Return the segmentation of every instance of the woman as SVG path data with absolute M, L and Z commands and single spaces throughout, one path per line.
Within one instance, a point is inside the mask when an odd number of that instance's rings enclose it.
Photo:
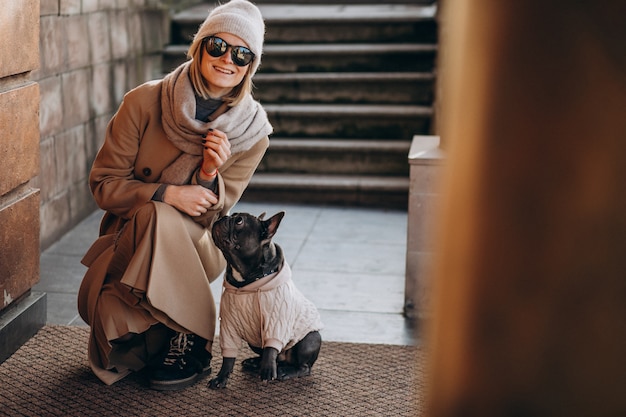
M 214 9 L 200 27 L 189 49 L 189 60 L 159 81 L 148 82 L 127 93 L 120 107 L 108 125 L 105 141 L 97 155 L 90 174 L 90 186 L 97 204 L 105 211 L 100 227 L 100 236 L 81 261 L 89 267 L 79 291 L 78 304 L 81 317 L 90 325 L 89 360 L 94 373 L 106 384 L 111 384 L 132 372 L 148 366 L 149 386 L 161 390 L 180 389 L 193 383 L 201 374 L 210 370 L 211 351 L 215 330 L 216 308 L 209 284 L 219 276 L 226 263 L 211 239 L 210 228 L 215 220 L 228 212 L 241 196 L 267 148 L 272 128 L 263 109 L 251 96 L 251 79 L 260 64 L 265 26 L 258 8 L 246 0 L 233 0 Z

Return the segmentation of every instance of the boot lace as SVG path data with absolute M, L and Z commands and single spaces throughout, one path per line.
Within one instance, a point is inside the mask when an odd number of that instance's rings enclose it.
M 193 340 L 187 334 L 183 333 L 177 333 L 170 341 L 170 347 L 168 352 L 163 362 L 164 365 L 168 366 L 172 366 L 177 364 L 186 365 L 185 355 L 190 351 L 193 344 Z

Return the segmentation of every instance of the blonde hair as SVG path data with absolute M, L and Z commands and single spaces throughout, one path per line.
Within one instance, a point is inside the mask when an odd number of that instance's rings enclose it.
M 209 89 L 206 81 L 202 75 L 201 70 L 203 51 L 204 38 L 196 36 L 193 41 L 188 51 L 187 55 L 191 62 L 189 70 L 190 80 L 196 93 L 205 99 L 209 99 Z M 247 94 L 252 94 L 253 85 L 251 71 L 251 65 L 249 65 L 242 81 L 236 86 L 226 95 L 222 97 L 222 100 L 232 107 L 240 103 Z

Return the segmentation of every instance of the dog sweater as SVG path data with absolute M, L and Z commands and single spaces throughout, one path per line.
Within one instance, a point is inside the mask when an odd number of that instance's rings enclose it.
M 291 348 L 310 332 L 322 329 L 323 325 L 317 308 L 297 289 L 292 280 L 290 267 L 285 261 L 282 269 L 275 274 L 263 278 L 242 288 L 237 288 L 224 281 L 220 305 L 220 346 L 223 357 L 236 358 L 243 341 L 255 347 L 272 347 L 281 352 Z

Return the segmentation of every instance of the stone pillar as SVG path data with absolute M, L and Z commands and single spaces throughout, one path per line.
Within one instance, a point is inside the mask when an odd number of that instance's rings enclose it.
M 406 318 L 413 320 L 428 317 L 430 309 L 430 268 L 433 248 L 432 235 L 433 218 L 438 198 L 438 179 L 440 175 L 443 152 L 440 147 L 440 138 L 436 136 L 422 136 L 416 135 L 413 139 L 409 153 L 410 175 L 406 267 L 404 314 Z
M 39 67 L 39 0 L 4 1 L 0 21 L 0 298 L 0 363 L 9 356 L 44 324 L 46 319 L 46 305 L 45 294 L 35 294 L 30 291 L 39 279 L 39 191 L 31 181 L 39 173 L 39 85 L 30 79 L 30 72 Z

